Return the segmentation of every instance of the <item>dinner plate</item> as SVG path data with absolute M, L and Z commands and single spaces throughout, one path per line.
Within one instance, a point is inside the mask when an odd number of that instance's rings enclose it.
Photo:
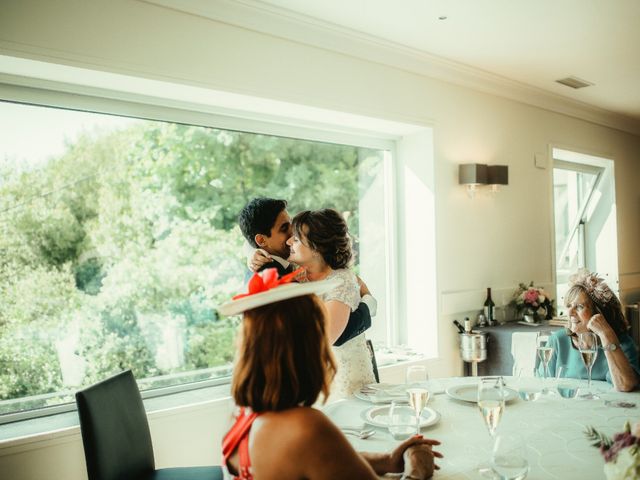
M 388 428 L 389 424 L 389 413 L 390 405 L 383 406 L 374 406 L 362 412 L 361 417 L 367 424 L 378 427 Z M 423 409 L 420 419 L 420 428 L 427 427 L 436 424 L 440 419 L 440 414 L 436 411 L 428 407 Z
M 460 385 L 452 386 L 446 389 L 446 394 L 450 397 L 457 400 L 468 402 L 477 403 L 478 391 L 478 384 L 464 384 Z M 503 386 L 503 392 L 506 402 L 514 400 L 518 398 L 518 393 L 514 390 Z

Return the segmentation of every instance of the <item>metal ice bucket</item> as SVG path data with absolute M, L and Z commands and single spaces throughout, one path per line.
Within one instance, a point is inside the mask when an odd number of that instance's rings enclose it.
M 476 332 L 472 331 L 471 333 L 463 333 L 459 334 L 460 349 L 462 360 L 466 362 L 481 362 L 487 359 L 487 336 L 485 332 Z

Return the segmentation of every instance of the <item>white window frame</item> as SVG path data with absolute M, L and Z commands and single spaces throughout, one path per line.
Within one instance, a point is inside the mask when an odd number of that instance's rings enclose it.
M 398 199 L 398 178 L 402 175 L 403 161 L 396 156 L 404 137 L 398 133 L 403 131 L 415 137 L 425 130 L 431 140 L 431 127 L 380 121 L 381 128 L 373 130 L 354 127 L 354 118 L 343 119 L 336 111 L 336 124 L 312 121 L 295 117 L 286 117 L 193 103 L 132 93 L 6 74 L 0 74 L 0 99 L 10 102 L 132 117 L 142 119 L 182 123 L 207 127 L 289 137 L 305 140 L 328 142 L 389 151 L 393 158 L 393 162 L 385 162 L 386 198 L 384 215 L 387 243 L 386 253 L 388 278 L 386 292 L 387 343 L 407 343 L 412 333 L 405 315 L 407 302 L 407 296 L 402 287 L 407 270 L 404 261 L 399 261 L 398 246 L 404 239 L 403 233 L 398 233 L 405 226 L 400 224 L 404 208 L 403 201 Z M 74 410 L 76 404 L 70 403 L 35 410 L 0 416 L 0 424 Z M 143 398 L 165 395 L 229 382 L 228 377 L 213 380 L 158 389 L 143 392 Z M 437 339 L 436 306 L 435 299 L 431 304 L 433 321 L 430 325 Z M 435 296 L 435 261 L 431 277 Z M 433 350 L 430 356 L 437 356 L 437 351 Z M 412 154 L 416 154 L 416 148 L 412 146 Z M 432 222 L 435 227 L 435 214 Z

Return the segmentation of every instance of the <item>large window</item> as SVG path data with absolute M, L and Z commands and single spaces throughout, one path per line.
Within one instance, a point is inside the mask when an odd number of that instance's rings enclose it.
M 564 305 L 564 296 L 568 288 L 569 277 L 580 268 L 586 268 L 605 277 L 615 290 L 618 276 L 617 263 L 617 230 L 615 216 L 615 197 L 613 169 L 613 161 L 602 158 L 554 148 L 554 168 L 553 172 L 554 186 L 554 208 L 557 296 L 560 313 Z
M 215 307 L 241 289 L 245 271 L 243 240 L 235 222 L 240 208 L 254 196 L 286 198 L 292 215 L 303 209 L 334 207 L 346 216 L 357 252 L 355 269 L 362 274 L 381 304 L 385 306 L 388 227 L 383 220 L 391 154 L 384 150 L 175 123 L 31 105 L 0 102 L 0 415 L 70 402 L 75 390 L 125 368 L 131 368 L 145 390 L 204 381 L 229 381 L 237 319 L 218 318 Z M 373 340 L 384 341 L 389 328 L 377 328 Z M 387 325 L 386 310 L 381 308 L 376 322 Z

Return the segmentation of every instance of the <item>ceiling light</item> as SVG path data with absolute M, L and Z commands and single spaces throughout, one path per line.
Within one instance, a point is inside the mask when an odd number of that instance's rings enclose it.
M 438 19 L 441 20 L 445 20 L 449 17 L 442 15 L 444 16 L 439 16 Z

